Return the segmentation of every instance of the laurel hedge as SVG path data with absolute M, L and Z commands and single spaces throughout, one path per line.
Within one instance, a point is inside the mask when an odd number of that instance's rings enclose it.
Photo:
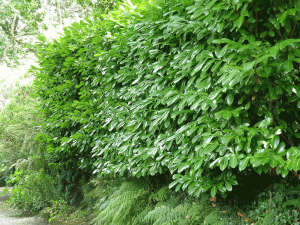
M 142 2 L 136 6 L 129 1 L 110 14 L 86 19 L 67 28 L 61 38 L 40 48 L 40 67 L 35 80 L 36 92 L 41 100 L 41 111 L 45 119 L 43 127 L 47 134 L 39 134 L 38 139 L 47 142 L 49 156 L 53 163 L 74 167 L 97 174 L 126 175 L 137 177 L 160 174 L 173 174 L 173 179 L 170 188 L 187 190 L 189 194 L 199 196 L 201 192 L 209 191 L 213 197 L 218 193 L 224 196 L 238 183 L 235 175 L 241 171 L 255 171 L 260 174 L 273 168 L 284 177 L 291 171 L 300 171 L 299 127 L 300 123 L 297 111 L 300 106 L 300 86 L 299 82 L 300 42 L 299 35 L 300 1 L 230 0 L 159 0 Z

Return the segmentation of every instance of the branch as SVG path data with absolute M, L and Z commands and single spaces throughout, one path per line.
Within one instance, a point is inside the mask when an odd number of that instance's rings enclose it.
M 258 14 L 256 10 L 255 14 L 256 12 L 256 18 L 255 27 L 255 31 L 258 35 L 257 28 Z
M 273 30 L 275 27 L 274 25 L 273 28 L 269 31 L 267 33 L 263 38 L 262 41 L 268 36 L 269 32 Z
M 266 102 L 269 105 L 270 109 L 271 114 L 272 112 L 273 118 L 273 122 L 275 127 L 279 125 L 278 124 L 276 120 L 276 116 L 273 110 L 272 102 L 273 102 L 275 101 L 270 102 L 264 97 L 266 96 L 263 96 Z M 287 143 L 292 147 L 294 147 L 294 144 L 290 141 L 292 140 L 288 140 L 287 137 L 288 137 L 287 133 L 283 130 L 283 133 L 279 135 L 282 137 L 283 137 L 286 142 Z M 284 133 L 286 136 L 286 137 L 282 134 Z
M 247 27 L 250 33 L 253 35 L 253 34 L 249 28 L 249 23 L 248 25 L 247 21 L 244 20 L 243 23 L 246 24 Z M 240 13 L 235 9 L 234 10 L 240 17 Z M 255 36 L 255 35 L 254 34 L 254 36 Z
M 296 22 L 295 20 L 292 31 L 291 30 L 289 38 L 291 39 L 295 30 L 296 26 Z
M 23 45 L 27 45 L 27 44 L 20 41 L 15 38 L 11 32 L 11 31 L 8 26 L 8 22 L 6 20 L 6 25 L 8 29 L 9 33 L 9 35 L 10 39 L 16 41 L 18 44 Z M 28 48 L 28 50 L 32 52 L 37 53 L 35 49 L 32 48 Z
M 279 34 L 281 38 L 281 39 L 285 40 L 280 31 L 280 29 L 277 29 L 279 30 L 275 29 L 277 30 Z

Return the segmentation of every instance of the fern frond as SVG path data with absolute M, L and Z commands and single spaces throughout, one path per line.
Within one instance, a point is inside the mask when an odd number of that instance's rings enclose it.
M 266 214 L 263 221 L 263 225 L 271 225 L 275 223 L 275 219 L 274 214 L 273 212 L 270 212 Z
M 151 202 L 151 200 L 156 200 L 154 201 L 161 202 L 159 201 L 163 202 L 170 198 L 169 197 L 172 191 L 170 190 L 168 186 L 163 186 L 165 187 L 160 188 L 157 192 L 153 193 L 149 196 L 149 202 Z
M 96 225 L 104 224 L 125 225 L 129 225 L 133 224 L 133 218 L 139 215 L 147 204 L 147 200 L 149 193 L 149 185 L 142 179 L 138 180 L 134 180 L 122 183 L 121 187 L 108 198 L 100 207 L 99 214 L 93 221 Z
M 171 224 L 178 224 L 176 223 L 182 224 L 180 221 L 185 219 L 188 214 L 189 210 L 189 208 L 188 207 L 181 204 L 175 208 L 174 209 L 164 205 L 157 207 L 155 207 L 155 209 L 151 211 L 145 216 L 144 221 L 150 223 L 154 225 Z
M 133 219 L 132 224 L 133 225 L 145 225 L 150 223 L 145 222 L 144 219 L 145 217 L 148 213 L 149 212 L 154 208 L 148 204 L 149 205 L 146 205 L 142 211 Z
M 205 218 L 204 223 L 205 221 L 205 224 L 213 225 L 218 224 L 218 223 L 220 219 L 219 213 L 218 210 L 213 210 L 213 211 L 209 213 L 209 215 Z

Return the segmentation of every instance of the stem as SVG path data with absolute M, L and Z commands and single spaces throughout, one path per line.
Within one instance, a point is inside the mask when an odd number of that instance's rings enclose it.
M 256 14 L 256 20 L 255 27 L 255 31 L 258 35 L 257 29 L 258 15 L 257 11 L 255 12 Z
M 292 31 L 291 30 L 289 38 L 292 38 L 294 32 L 296 27 L 296 22 L 295 20 Z
M 273 28 L 269 31 L 267 33 L 263 38 L 262 41 L 266 38 L 270 31 L 274 30 L 275 27 L 273 25 Z
M 267 101 L 267 100 L 264 96 L 264 98 L 266 102 L 269 105 L 270 109 L 271 114 L 272 112 L 273 118 L 273 122 L 275 127 L 279 125 L 278 124 L 276 120 L 276 116 L 273 110 L 272 103 L 272 102 Z M 282 136 L 286 142 L 287 143 L 292 147 L 294 147 L 293 143 L 289 140 L 286 138 L 287 137 L 289 136 L 287 134 L 283 129 L 283 132 L 281 135 L 280 133 L 281 138 Z M 285 134 L 285 135 L 284 135 L 282 134 L 284 133 Z M 286 137 L 285 137 L 285 136 L 286 135 L 286 136 Z

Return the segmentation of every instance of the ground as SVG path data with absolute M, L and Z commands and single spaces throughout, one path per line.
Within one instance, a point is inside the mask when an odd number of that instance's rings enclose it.
M 20 211 L 13 209 L 9 207 L 8 203 L 4 203 L 4 201 L 8 199 L 8 197 L 3 195 L 1 196 L 0 197 L 0 225 L 46 225 L 50 224 L 48 223 L 44 220 L 38 217 L 34 216 L 25 216 L 21 215 Z M 0 190 L 0 194 L 2 191 L 5 187 L 1 187 Z

